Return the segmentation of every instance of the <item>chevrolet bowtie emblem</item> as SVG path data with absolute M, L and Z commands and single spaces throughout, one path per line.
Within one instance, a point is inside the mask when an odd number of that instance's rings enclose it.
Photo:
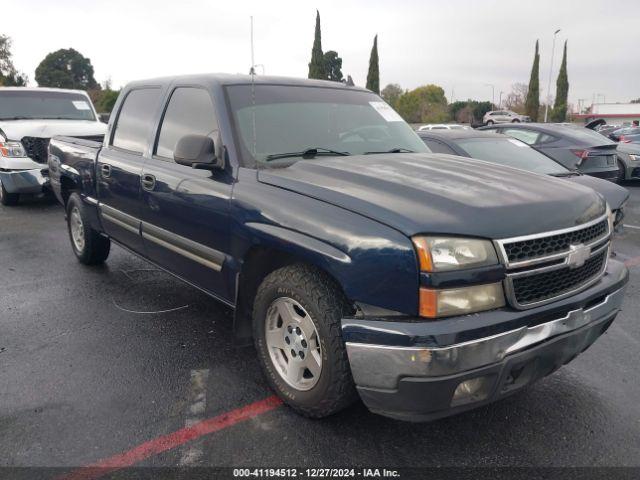
M 590 247 L 586 246 L 583 244 L 578 244 L 576 245 L 570 245 L 569 249 L 569 253 L 567 259 L 567 265 L 572 269 L 580 267 L 584 265 L 585 261 L 589 258 L 591 251 Z

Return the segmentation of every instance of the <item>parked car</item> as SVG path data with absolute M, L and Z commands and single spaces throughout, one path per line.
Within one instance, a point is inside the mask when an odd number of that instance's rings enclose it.
M 470 129 L 470 127 L 462 125 L 456 124 L 426 124 L 428 125 L 423 125 L 418 128 L 418 131 L 441 130 L 461 130 Z
M 0 202 L 4 205 L 17 205 L 21 194 L 41 194 L 48 185 L 47 150 L 49 139 L 55 135 L 73 135 L 79 137 L 100 139 L 106 130 L 106 125 L 98 121 L 95 110 L 87 93 L 83 91 L 55 89 L 16 87 L 0 87 Z
M 615 216 L 614 227 L 621 228 L 624 215 L 624 206 L 630 196 L 628 190 L 609 181 L 591 176 L 584 175 L 575 170 L 570 170 L 550 157 L 517 139 L 494 133 L 474 130 L 475 131 L 453 131 L 417 132 L 432 152 L 454 155 L 483 160 L 511 167 L 560 178 L 589 187 L 602 195 L 610 206 Z
M 51 141 L 49 161 L 53 191 L 65 207 L 72 251 L 81 263 L 94 264 L 106 261 L 112 240 L 234 308 L 234 328 L 239 342 L 253 338 L 259 360 L 269 384 L 289 406 L 309 417 L 322 417 L 341 410 L 359 396 L 373 412 L 404 419 L 427 420 L 458 413 L 510 395 L 564 365 L 594 342 L 609 326 L 620 309 L 629 275 L 624 264 L 609 256 L 613 217 L 603 197 L 581 185 L 476 160 L 432 154 L 408 124 L 373 92 L 335 82 L 251 76 L 204 75 L 137 81 L 122 88 L 103 143 L 58 136 Z
M 609 137 L 613 140 L 622 143 L 640 143 L 640 127 L 627 127 L 623 128 L 617 129 L 609 133 Z
M 518 114 L 515 112 L 507 110 L 500 110 L 496 111 L 490 111 L 486 113 L 483 118 L 483 124 L 490 125 L 502 123 L 511 123 L 530 122 L 530 117 L 523 115 Z
M 612 141 L 593 131 L 582 127 L 552 124 L 531 123 L 525 125 L 521 124 L 501 125 L 480 127 L 479 130 L 488 131 L 504 134 L 520 140 L 551 157 L 571 170 L 576 169 L 585 174 L 595 176 L 616 182 L 621 181 L 624 177 L 624 165 L 618 161 L 616 153 L 616 144 Z
M 622 162 L 625 171 L 624 176 L 624 180 L 636 180 L 640 179 L 640 145 L 637 143 L 619 143 L 616 148 L 617 152 L 618 161 Z

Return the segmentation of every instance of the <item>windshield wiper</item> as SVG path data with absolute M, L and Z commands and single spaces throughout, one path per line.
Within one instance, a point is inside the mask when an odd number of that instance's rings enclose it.
M 396 147 L 386 151 L 371 151 L 363 153 L 366 155 L 371 154 L 375 154 L 396 153 L 415 153 L 415 151 L 408 149 L 400 147 Z
M 305 159 L 312 159 L 319 155 L 324 156 L 330 155 L 331 156 L 347 156 L 351 154 L 348 152 L 342 152 L 321 147 L 312 147 L 298 152 L 294 152 L 274 154 L 268 155 L 265 159 L 265 161 L 269 161 L 279 159 L 297 157 L 301 157 Z
M 567 177 L 578 176 L 582 175 L 580 172 L 576 171 L 572 171 L 568 172 L 556 173 L 551 174 L 551 176 L 563 178 L 561 177 Z
M 8 117 L 0 117 L 0 120 L 20 120 L 29 119 L 33 119 L 33 117 L 23 116 L 12 116 Z

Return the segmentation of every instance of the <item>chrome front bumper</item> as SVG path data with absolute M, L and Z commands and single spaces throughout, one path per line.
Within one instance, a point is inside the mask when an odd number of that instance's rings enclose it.
M 47 172 L 46 168 L 42 169 L 16 170 L 4 170 L 0 171 L 0 181 L 4 186 L 5 190 L 9 193 L 14 194 L 35 194 L 42 193 L 44 187 L 48 186 L 49 182 L 48 175 L 43 175 L 43 171 Z
M 444 347 L 410 347 L 378 345 L 346 341 L 346 345 L 352 373 L 357 386 L 369 389 L 395 390 L 403 377 L 419 377 L 426 378 L 452 375 L 472 370 L 503 361 L 506 357 L 556 337 L 611 318 L 620 310 L 624 298 L 625 286 L 610 293 L 597 304 L 583 308 L 572 310 L 562 317 L 537 325 L 523 327 L 475 340 Z

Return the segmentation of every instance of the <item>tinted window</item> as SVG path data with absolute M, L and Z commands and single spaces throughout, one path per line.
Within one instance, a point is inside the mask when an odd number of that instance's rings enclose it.
M 564 136 L 582 143 L 584 143 L 588 146 L 613 144 L 615 143 L 591 129 L 584 128 L 568 127 L 558 127 L 558 132 Z
M 379 97 L 370 92 L 347 88 L 328 88 L 270 85 L 255 85 L 253 96 L 251 85 L 227 86 L 229 101 L 237 129 L 244 165 L 253 166 L 258 162 L 275 167 L 282 167 L 303 159 L 301 154 L 295 154 L 311 148 L 328 149 L 354 155 L 384 152 L 394 149 L 406 149 L 416 152 L 428 152 L 426 146 L 408 124 Z M 295 153 L 290 157 L 283 159 L 273 159 L 271 154 Z M 316 160 L 321 161 L 325 156 L 317 156 Z
M 524 142 L 529 145 L 533 145 L 538 141 L 539 133 L 534 131 L 522 129 L 505 129 L 502 133 L 515 138 Z
M 423 140 L 432 152 L 436 153 L 440 153 L 456 155 L 456 152 L 448 146 L 443 143 L 436 140 L 430 139 L 423 139 Z
M 158 103 L 160 90 L 156 88 L 135 89 L 128 93 L 120 110 L 114 132 L 112 146 L 136 153 L 142 153 L 146 146 L 149 133 L 152 125 L 153 117 Z
M 7 90 L 0 92 L 0 120 L 7 119 L 58 119 L 81 120 L 96 120 L 88 96 L 79 93 L 65 92 L 54 92 L 42 90 Z
M 567 173 L 569 170 L 543 154 L 525 144 L 525 143 L 513 138 L 497 137 L 499 138 L 480 138 L 461 140 L 456 141 L 458 146 L 462 148 L 473 158 L 483 160 L 529 171 L 537 173 L 550 174 L 558 174 Z
M 213 137 L 214 133 L 218 130 L 212 101 L 207 91 L 199 88 L 181 87 L 173 92 L 163 119 L 155 155 L 172 159 L 174 150 L 177 143 L 184 135 L 195 134 Z

